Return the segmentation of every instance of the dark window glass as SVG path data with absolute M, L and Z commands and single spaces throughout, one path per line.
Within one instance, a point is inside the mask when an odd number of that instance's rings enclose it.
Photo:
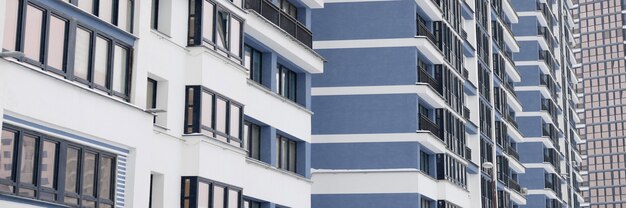
M 74 74 L 75 76 L 84 80 L 89 80 L 89 57 L 91 49 L 90 44 L 91 46 L 91 38 L 92 36 L 90 32 L 81 28 L 77 28 L 76 35 L 75 55 L 74 60 Z
M 261 208 L 261 204 L 260 202 L 250 201 L 246 201 L 248 200 L 244 201 L 244 208 Z
M 25 25 L 24 38 L 24 53 L 26 57 L 39 62 L 41 61 L 41 48 L 43 25 L 44 11 L 40 9 L 30 5 L 28 5 L 26 11 L 26 21 Z
M 59 70 L 65 71 L 65 64 L 64 59 L 66 51 L 66 41 L 67 21 L 56 17 L 57 16 L 51 16 L 49 29 L 48 31 L 49 39 L 48 41 L 47 64 L 52 67 Z
M 251 123 L 247 123 L 246 125 L 247 129 L 247 143 L 248 153 L 249 157 L 251 157 L 255 159 L 260 160 L 260 143 L 261 127 L 255 124 Z
M 286 170 L 292 172 L 296 173 L 297 155 L 297 143 L 285 137 L 278 135 L 277 138 L 277 154 L 278 168 Z
M 5 22 L 4 29 L 3 48 L 12 51 L 16 51 L 18 21 L 19 7 L 18 9 L 20 0 L 6 0 L 5 9 Z
M 199 89 L 202 87 L 196 86 L 188 87 L 186 106 L 187 106 L 186 116 L 187 126 L 185 133 L 202 133 L 220 140 L 231 144 L 235 146 L 242 147 L 241 132 L 243 124 L 241 119 L 243 115 L 243 106 L 235 102 L 214 93 L 207 89 Z M 201 91 L 202 99 L 196 102 L 193 95 L 196 88 Z
M 297 87 L 296 84 L 297 74 L 294 72 L 288 69 L 283 66 L 279 65 L 278 75 L 279 77 L 278 78 L 279 94 L 286 98 L 295 102 L 296 100 L 296 91 Z
M 96 37 L 96 41 L 94 59 L 94 73 L 93 77 L 94 83 L 103 87 L 107 87 L 107 73 L 109 58 L 109 52 L 110 42 L 100 36 Z
M 156 30 L 160 29 L 158 28 L 159 24 L 159 4 L 160 0 L 152 0 L 152 6 L 151 10 L 152 14 L 151 19 L 151 28 Z
M 148 84 L 147 88 L 147 92 L 146 107 L 149 108 L 155 109 L 156 108 L 157 92 L 157 81 L 152 79 L 148 78 L 147 83 Z
M 287 0 L 280 0 L 280 4 L 281 10 L 287 14 L 291 17 L 295 19 L 297 19 L 297 7 L 296 7 L 291 3 Z
M 244 64 L 247 70 L 248 68 L 250 75 L 250 79 L 255 81 L 258 83 L 263 83 L 261 82 L 262 72 L 262 53 L 259 51 L 251 47 L 246 45 L 245 48 Z

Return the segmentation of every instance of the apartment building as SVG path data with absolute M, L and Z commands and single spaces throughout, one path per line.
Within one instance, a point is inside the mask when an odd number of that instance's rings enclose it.
M 519 18 L 519 23 L 514 27 L 513 32 L 520 45 L 520 52 L 513 57 L 522 79 L 515 88 L 523 107 L 523 112 L 518 114 L 519 129 L 526 138 L 524 143 L 518 145 L 519 151 L 523 153 L 520 157 L 521 161 L 526 168 L 526 173 L 520 177 L 521 185 L 527 187 L 528 191 L 526 207 L 580 207 L 583 200 L 578 184 L 583 181 L 578 165 L 583 160 L 576 146 L 582 141 L 576 130 L 576 123 L 580 121 L 575 109 L 578 102 L 577 95 L 574 91 L 578 82 L 572 67 L 576 64 L 572 49 L 574 39 L 572 31 L 574 24 L 571 14 L 571 9 L 575 7 L 570 0 L 560 0 L 536 1 L 512 1 Z
M 313 75 L 313 107 L 312 172 L 313 186 L 312 207 L 480 207 L 487 208 L 518 207 L 527 204 L 525 193 L 519 182 L 526 170 L 522 163 L 518 152 L 519 144 L 525 142 L 516 120 L 517 114 L 522 113 L 522 104 L 517 97 L 514 87 L 522 78 L 515 65 L 513 54 L 521 50 L 510 28 L 520 20 L 511 1 L 462 0 L 426 0 L 408 1 L 335 0 L 325 2 L 324 8 L 313 10 L 314 48 L 328 60 L 325 74 Z
M 0 3 L 0 112 L 2 116 L 0 152 L 0 207 L 141 207 L 164 208 L 172 207 L 255 208 L 295 207 L 309 208 L 311 199 L 311 76 L 323 72 L 324 59 L 312 50 L 311 11 L 324 5 L 321 0 L 150 0 L 5 0 Z
M 624 144 L 625 135 L 623 130 L 626 119 L 623 115 L 626 109 L 624 98 L 626 75 L 624 70 L 626 53 L 624 55 L 624 26 L 623 15 L 625 8 L 624 1 L 595 0 L 577 0 L 573 2 L 578 6 L 573 10 L 576 27 L 574 34 L 577 44 L 574 50 L 576 58 L 580 64 L 576 65 L 576 72 L 581 81 L 577 89 L 581 102 L 578 107 L 579 116 L 583 121 L 579 128 L 579 132 L 585 142 L 579 146 L 583 155 L 583 196 L 587 202 L 585 207 L 602 208 L 626 207 L 626 168 L 624 159 L 626 151 Z

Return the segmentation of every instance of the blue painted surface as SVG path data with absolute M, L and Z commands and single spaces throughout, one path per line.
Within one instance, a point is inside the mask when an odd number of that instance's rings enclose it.
M 376 133 L 414 133 L 417 129 L 417 108 L 418 100 L 416 94 L 395 94 L 391 95 L 357 95 L 335 96 L 315 96 L 312 104 L 312 108 L 315 113 L 313 116 L 313 134 L 353 134 Z
M 416 142 L 395 142 L 381 143 L 378 142 L 374 143 L 335 143 L 313 144 L 312 148 L 313 152 L 312 158 L 313 168 L 320 169 L 382 169 L 405 168 L 413 168 L 417 169 L 419 166 L 419 159 L 417 155 L 419 155 L 419 144 Z
M 518 123 L 518 129 L 522 132 L 525 137 L 541 137 L 543 133 L 542 132 L 542 118 L 538 116 L 535 116 L 531 117 L 518 117 L 516 118 Z
M 313 21 L 312 26 L 314 33 L 314 40 L 318 41 L 323 40 L 373 39 L 392 38 L 405 38 L 414 37 L 416 34 L 415 14 L 416 16 L 416 3 L 413 1 L 383 1 L 379 2 L 338 3 L 326 4 L 324 9 L 314 9 L 312 15 Z
M 324 194 L 316 194 L 312 195 L 312 208 L 410 208 L 420 208 L 420 195 L 413 193 L 394 193 L 392 194 L 338 194 L 334 195 Z
M 313 75 L 314 78 L 313 87 L 363 86 L 394 85 L 411 85 L 417 83 L 417 49 L 414 47 L 404 47 L 402 48 L 378 48 L 344 49 L 318 50 L 319 53 L 329 61 L 325 64 L 326 71 L 322 74 L 317 74 Z
M 524 143 L 518 143 L 518 151 L 520 154 L 520 161 L 523 163 L 543 163 L 544 158 L 543 153 L 544 155 L 544 144 L 541 142 L 528 142 Z
M 522 105 L 523 111 L 526 112 L 536 112 L 541 111 L 541 101 L 543 96 L 542 96 L 541 92 L 537 91 L 520 91 L 516 93 Z

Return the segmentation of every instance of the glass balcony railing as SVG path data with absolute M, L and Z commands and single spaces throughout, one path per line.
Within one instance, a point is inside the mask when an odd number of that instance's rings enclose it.
M 423 21 L 418 18 L 416 21 L 417 29 L 417 36 L 423 36 L 425 37 L 429 40 L 436 46 L 438 42 L 433 34 L 425 24 Z
M 441 132 L 439 126 L 429 118 L 423 115 L 419 115 L 419 126 L 420 130 L 424 130 L 429 131 L 434 135 L 443 141 L 443 140 L 441 136 Z
M 441 89 L 440 81 L 439 81 L 434 78 L 424 69 L 420 67 L 418 67 L 418 71 L 419 77 L 418 77 L 419 82 L 424 83 L 426 83 L 432 87 L 436 91 L 441 95 L 442 94 Z

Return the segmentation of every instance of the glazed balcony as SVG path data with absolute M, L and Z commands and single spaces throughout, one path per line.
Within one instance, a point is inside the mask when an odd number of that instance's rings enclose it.
M 312 49 L 312 32 L 308 28 L 275 5 L 271 1 L 265 0 L 245 0 L 244 9 L 250 9 L 255 11 L 269 21 L 273 23 L 285 31 L 290 35 L 303 44 Z

